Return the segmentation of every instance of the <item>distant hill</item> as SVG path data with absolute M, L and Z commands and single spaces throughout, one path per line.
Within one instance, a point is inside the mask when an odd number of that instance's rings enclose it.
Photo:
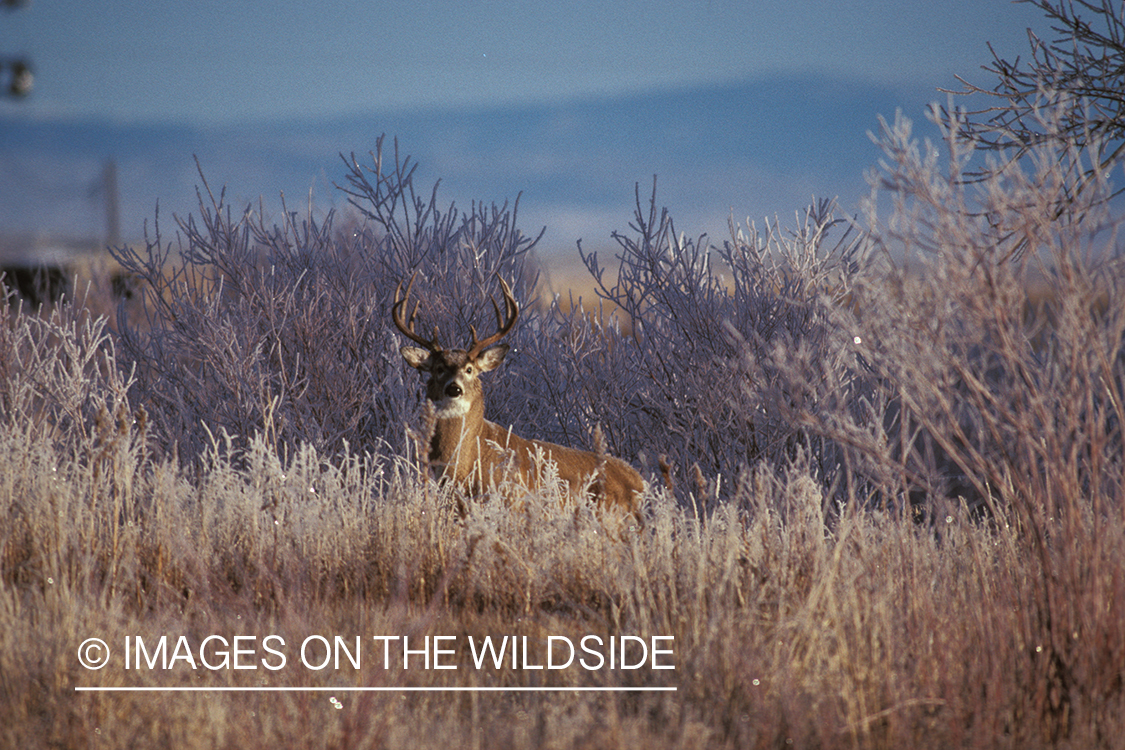
M 319 118 L 314 111 L 301 120 L 213 128 L 92 121 L 0 119 L 0 233 L 43 232 L 102 237 L 104 220 L 99 178 L 105 159 L 117 160 L 120 187 L 122 236 L 136 238 L 160 201 L 162 229 L 172 230 L 171 214 L 194 211 L 198 177 L 192 156 L 196 154 L 213 189 L 225 185 L 238 207 L 263 196 L 268 211 L 278 211 L 281 191 L 292 208 L 304 209 L 310 188 L 320 209 L 347 203 L 331 183 L 342 179 L 341 151 L 365 158 L 380 133 L 398 137 L 401 149 L 421 164 L 417 178 L 425 189 L 441 178 L 440 197 L 466 205 L 470 199 L 500 202 L 522 192 L 521 223 L 529 233 L 547 225 L 546 246 L 573 249 L 577 237 L 589 248 L 606 244 L 610 231 L 628 229 L 636 182 L 646 199 L 653 174 L 659 175 L 659 201 L 670 208 L 680 231 L 723 234 L 730 211 L 740 220 L 781 214 L 785 220 L 815 196 L 836 197 L 851 211 L 867 190 L 863 176 L 880 155 L 865 133 L 877 129 L 877 114 L 891 119 L 897 107 L 920 123 L 925 102 L 888 89 L 812 77 L 778 79 L 551 104 L 359 114 L 341 118 Z

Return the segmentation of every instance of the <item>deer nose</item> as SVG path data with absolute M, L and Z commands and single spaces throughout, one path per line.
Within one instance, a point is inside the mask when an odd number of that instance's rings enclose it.
M 461 396 L 464 390 L 456 383 L 449 383 L 445 389 L 445 395 L 450 398 L 457 398 Z

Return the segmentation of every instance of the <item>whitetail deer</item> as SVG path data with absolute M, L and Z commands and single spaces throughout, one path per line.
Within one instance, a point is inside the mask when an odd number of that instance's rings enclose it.
M 534 490 L 538 485 L 542 467 L 536 465 L 540 456 L 556 463 L 559 477 L 566 481 L 573 497 L 588 488 L 598 502 L 606 506 L 626 510 L 639 517 L 638 501 L 643 488 L 642 478 L 630 465 L 618 459 L 535 440 L 527 440 L 484 418 L 485 406 L 480 375 L 499 366 L 509 350 L 509 345 L 496 343 L 513 329 L 520 311 L 507 283 L 499 278 L 505 305 L 504 319 L 493 299 L 498 331 L 481 341 L 472 325 L 469 349 L 444 349 L 437 341 L 437 328 L 429 340 L 414 332 L 418 302 L 408 320 L 403 315 L 415 279 L 412 275 L 404 296 L 399 282 L 392 310 L 392 320 L 401 333 L 423 348 L 404 345 L 400 350 L 408 365 L 430 375 L 425 394 L 434 407 L 436 420 L 428 456 L 432 466 L 474 496 L 492 488 L 506 477 Z

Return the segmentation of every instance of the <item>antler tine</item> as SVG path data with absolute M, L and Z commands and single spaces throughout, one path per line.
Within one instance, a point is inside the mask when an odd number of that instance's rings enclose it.
M 497 320 L 498 329 L 496 333 L 482 340 L 478 340 L 475 327 L 469 326 L 472 340 L 468 355 L 470 359 L 474 358 L 487 348 L 500 340 L 510 332 L 518 319 L 519 311 L 519 306 L 512 294 L 510 287 L 503 278 L 497 275 L 505 301 L 505 312 L 506 320 L 502 322 L 498 306 L 493 298 L 491 300 Z
M 440 351 L 441 347 L 437 342 L 437 330 L 435 326 L 433 339 L 427 339 L 414 332 L 414 324 L 420 304 L 417 300 L 408 321 L 403 319 L 402 312 L 410 297 L 412 287 L 416 277 L 416 271 L 411 277 L 406 290 L 405 296 L 402 296 L 402 281 L 397 284 L 395 295 L 395 299 L 392 309 L 392 320 L 401 333 L 416 343 L 433 352 Z

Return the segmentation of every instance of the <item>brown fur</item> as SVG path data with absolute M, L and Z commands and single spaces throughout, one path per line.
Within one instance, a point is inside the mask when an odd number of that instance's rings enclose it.
M 559 477 L 567 482 L 571 494 L 576 497 L 587 487 L 599 504 L 639 514 L 638 499 L 643 489 L 643 480 L 633 468 L 619 459 L 520 437 L 484 418 L 484 398 L 479 375 L 498 367 L 508 350 L 507 345 L 500 344 L 471 359 L 465 350 L 429 350 L 406 346 L 401 350 L 408 363 L 422 372 L 428 372 L 427 396 L 438 412 L 428 458 L 437 470 L 475 496 L 490 490 L 505 479 L 516 479 L 521 484 L 532 489 L 539 487 L 540 473 L 536 460 L 538 453 L 557 464 Z

